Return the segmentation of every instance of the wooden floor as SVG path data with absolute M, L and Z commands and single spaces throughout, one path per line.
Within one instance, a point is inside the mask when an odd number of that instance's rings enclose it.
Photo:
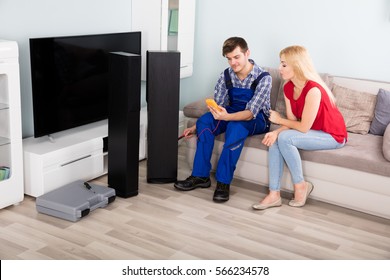
M 103 259 L 107 260 L 130 259 L 201 259 L 205 260 L 234 259 L 246 260 L 251 259 L 300 259 L 365 259 L 390 259 L 390 220 L 379 218 L 312 200 L 303 208 L 292 208 L 287 205 L 288 199 L 283 199 L 283 207 L 253 212 L 251 205 L 265 195 L 265 189 L 257 185 L 240 181 L 234 181 L 231 187 L 231 198 L 227 203 L 217 204 L 212 201 L 214 187 L 186 192 L 175 191 L 172 184 L 146 184 L 146 161 L 141 161 L 140 169 L 139 195 L 128 199 L 119 198 L 105 208 L 95 210 L 78 222 L 71 222 L 39 213 L 35 210 L 35 199 L 27 196 L 21 204 L 0 210 L 0 259 L 24 259 L 28 260 L 43 259 Z M 185 146 L 179 148 L 179 179 L 185 179 L 190 172 L 184 158 Z M 97 179 L 100 184 L 106 184 L 108 178 L 104 176 Z

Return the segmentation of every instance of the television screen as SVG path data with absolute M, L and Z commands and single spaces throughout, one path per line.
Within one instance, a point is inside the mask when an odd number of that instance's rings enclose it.
M 120 33 L 42 38 L 33 38 L 29 39 L 30 47 L 34 129 L 34 137 L 39 137 L 101 120 L 108 118 L 109 68 L 108 53 L 121 51 L 141 55 L 141 32 L 127 32 Z

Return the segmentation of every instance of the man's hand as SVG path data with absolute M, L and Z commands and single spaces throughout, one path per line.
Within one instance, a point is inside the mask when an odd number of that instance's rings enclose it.
M 194 126 L 184 129 L 183 136 L 184 134 L 185 139 L 188 139 L 194 136 L 195 134 L 196 136 L 196 125 L 192 125 Z
M 208 107 L 214 118 L 214 119 L 219 120 L 223 120 L 227 121 L 228 119 L 229 114 L 224 107 L 218 106 L 219 110 L 211 106 L 208 106 Z

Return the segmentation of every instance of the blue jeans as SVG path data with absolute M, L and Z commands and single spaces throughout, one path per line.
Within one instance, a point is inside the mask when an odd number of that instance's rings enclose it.
M 280 182 L 283 174 L 284 162 L 285 162 L 291 174 L 293 184 L 297 184 L 304 181 L 303 175 L 301 158 L 298 149 L 307 150 L 324 150 L 335 149 L 343 147 L 346 143 L 339 143 L 329 134 L 323 131 L 317 130 L 309 130 L 306 134 L 293 129 L 289 129 L 281 132 L 273 145 L 269 147 L 269 189 L 272 191 L 280 191 Z

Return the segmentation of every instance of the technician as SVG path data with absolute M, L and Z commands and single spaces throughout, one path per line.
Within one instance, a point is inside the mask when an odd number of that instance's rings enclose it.
M 214 90 L 214 98 L 219 107 L 208 106 L 209 111 L 198 119 L 196 125 L 184 130 L 185 137 L 190 138 L 197 134 L 197 147 L 194 160 L 192 174 L 185 180 L 175 182 L 174 187 L 179 190 L 187 191 L 199 188 L 208 188 L 211 184 L 210 178 L 211 160 L 215 137 L 225 132 L 225 143 L 219 159 L 215 176 L 217 183 L 213 198 L 214 202 L 224 202 L 229 200 L 230 185 L 236 165 L 247 137 L 252 135 L 265 133 L 269 131 L 270 123 L 268 119 L 270 107 L 270 95 L 272 84 L 272 77 L 256 64 L 250 57 L 250 51 L 246 41 L 240 37 L 230 37 L 223 43 L 222 54 L 227 59 L 230 66 L 221 73 Z

